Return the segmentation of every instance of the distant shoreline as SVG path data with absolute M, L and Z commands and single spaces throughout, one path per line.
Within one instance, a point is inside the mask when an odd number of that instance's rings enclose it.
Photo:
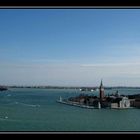
M 34 88 L 49 89 L 85 89 L 86 90 L 91 89 L 95 90 L 99 88 L 97 87 L 88 87 L 84 86 L 86 87 L 80 86 L 75 86 L 77 87 L 71 86 L 67 87 L 69 86 L 6 86 L 4 87 L 11 88 Z M 112 87 L 103 87 L 106 89 L 115 89 L 122 88 L 120 89 L 125 88 L 136 89 L 140 89 L 140 87 L 136 87 L 122 86 L 116 86 Z

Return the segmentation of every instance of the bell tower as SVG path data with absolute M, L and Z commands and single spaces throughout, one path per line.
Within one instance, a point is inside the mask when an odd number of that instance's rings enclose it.
M 100 99 L 101 101 L 104 97 L 104 89 L 103 84 L 101 79 L 101 83 L 99 89 Z

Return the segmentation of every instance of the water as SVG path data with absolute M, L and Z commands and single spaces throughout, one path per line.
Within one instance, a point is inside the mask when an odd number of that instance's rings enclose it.
M 66 98 L 79 95 L 81 93 L 79 90 L 69 89 L 48 89 L 16 88 L 12 88 L 7 91 L 0 92 L 0 131 L 48 131 L 46 132 L 55 131 L 95 131 L 93 132 L 100 131 L 140 131 L 140 109 L 128 109 L 124 110 L 106 109 L 86 109 L 57 103 L 56 101 L 59 97 Z M 133 94 L 140 93 L 140 89 L 116 89 L 122 94 Z M 104 90 L 107 94 L 116 91 L 114 90 Z M 98 93 L 97 91 L 92 93 L 88 92 L 89 94 L 93 94 L 97 95 Z

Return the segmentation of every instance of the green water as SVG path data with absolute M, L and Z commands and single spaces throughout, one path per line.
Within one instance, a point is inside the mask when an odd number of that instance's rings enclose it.
M 87 109 L 71 106 L 66 105 L 57 103 L 56 100 L 59 99 L 59 96 L 66 98 L 73 96 L 79 95 L 81 91 L 72 89 L 32 89 L 12 88 L 7 91 L 0 92 L 0 131 L 48 131 L 64 131 L 104 131 L 140 131 L 140 109 L 128 109 L 124 110 L 106 109 Z M 121 94 L 133 94 L 140 93 L 140 89 L 118 89 Z M 106 90 L 106 93 L 111 93 L 116 90 Z M 93 92 L 95 95 L 99 92 Z

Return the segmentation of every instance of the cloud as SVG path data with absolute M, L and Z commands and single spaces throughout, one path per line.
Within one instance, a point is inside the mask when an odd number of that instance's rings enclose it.
M 113 81 L 115 86 L 115 80 L 117 80 L 116 85 L 123 82 L 128 81 L 127 83 L 133 85 L 131 84 L 136 83 L 135 80 L 136 78 L 138 82 L 138 77 L 140 77 L 140 63 L 116 63 L 90 64 L 86 64 L 58 63 L 53 63 L 45 64 L 47 63 L 40 64 L 36 63 L 26 64 L 27 63 L 23 64 L 18 63 L 20 64 L 0 64 L 1 69 L 0 70 L 0 78 L 1 76 L 0 82 L 3 83 L 8 83 L 13 84 L 11 83 L 24 84 L 31 84 L 29 85 L 35 84 L 39 85 L 43 84 L 48 85 L 78 85 L 88 85 L 92 86 L 93 85 L 97 85 L 101 78 L 106 82 L 106 85 L 111 85 Z
M 65 62 L 65 60 L 55 59 L 51 59 L 44 58 L 40 59 L 35 59 L 29 60 L 32 62 Z
M 134 66 L 139 65 L 140 65 L 140 63 L 105 63 L 101 64 L 103 63 L 99 63 L 97 64 L 82 64 L 79 66 L 84 67 L 92 67 L 105 66 L 127 66 L 136 65 Z

